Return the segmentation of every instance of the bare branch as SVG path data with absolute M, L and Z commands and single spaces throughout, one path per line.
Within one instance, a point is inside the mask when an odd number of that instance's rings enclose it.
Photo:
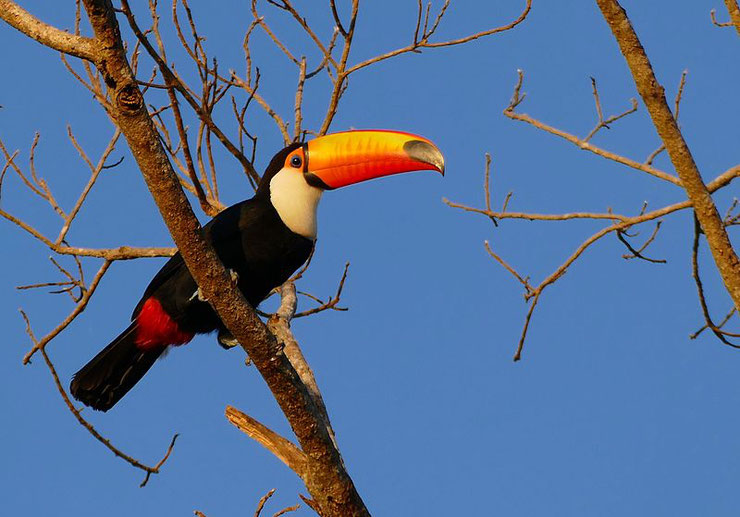
M 109 85 L 116 84 L 111 96 L 115 101 L 114 118 L 125 136 L 163 218 L 188 268 L 204 297 L 211 304 L 225 326 L 240 343 L 261 374 L 290 423 L 308 460 L 303 480 L 312 495 L 326 515 L 369 515 L 343 464 L 328 430 L 322 424 L 321 414 L 313 397 L 304 384 L 278 342 L 245 299 L 234 280 L 224 267 L 213 248 L 205 239 L 160 140 L 148 112 L 125 53 L 115 15 L 109 3 L 104 0 L 83 0 L 93 30 L 105 54 L 99 65 Z M 122 6 L 132 28 L 136 27 L 127 0 L 122 0 Z M 162 62 L 148 41 L 142 39 L 142 44 L 158 63 Z M 171 73 L 165 64 L 159 67 L 163 74 Z M 134 30 L 140 40 L 143 35 L 138 27 Z
M 524 97 L 519 95 L 523 74 L 519 70 L 519 78 L 514 90 L 512 99 L 509 105 L 504 111 L 504 115 L 512 119 L 525 122 L 537 128 L 562 138 L 583 149 L 608 159 L 646 173 L 679 186 L 681 185 L 681 180 L 672 175 L 653 167 L 595 146 L 586 140 L 541 122 L 526 114 L 513 111 L 523 101 Z
M 738 198 L 734 198 L 730 206 L 729 206 L 723 219 L 723 223 L 726 227 L 738 224 L 740 220 L 740 213 L 733 215 L 733 211 L 737 208 L 738 204 Z
M 519 341 L 513 358 L 514 362 L 521 360 L 522 353 L 528 330 L 534 311 L 538 303 L 542 291 L 538 288 L 532 299 L 528 300 L 530 304 L 529 309 L 526 315 Z
M 89 38 L 71 34 L 43 22 L 26 11 L 14 2 L 10 0 L 0 0 L 0 18 L 16 29 L 45 46 L 66 54 L 90 61 L 94 61 L 99 58 L 95 42 Z
M 711 9 L 710 12 L 710 17 L 713 24 L 718 27 L 722 28 L 732 26 L 732 22 L 728 21 L 729 22 L 719 22 L 716 18 L 716 9 Z
M 725 316 L 720 323 L 716 325 L 717 328 L 722 329 L 726 323 L 730 320 L 733 315 L 737 313 L 737 309 L 733 307 Z M 708 328 L 708 324 L 705 324 L 696 331 L 689 336 L 692 340 L 697 338 L 702 332 Z
M 304 478 L 306 471 L 307 459 L 305 454 L 296 446 L 291 442 L 276 433 L 256 420 L 235 408 L 231 406 L 226 406 L 226 417 L 233 425 L 253 439 L 261 444 L 296 473 L 299 477 Z
M 591 77 L 592 89 L 592 93 L 594 97 L 598 120 L 597 124 L 587 136 L 583 140 L 583 142 L 588 142 L 602 128 L 610 129 L 609 123 L 610 124 L 637 111 L 638 107 L 637 100 L 633 98 L 631 100 L 632 107 L 619 114 L 610 116 L 606 119 L 604 119 L 602 108 L 599 96 L 595 78 Z
M 258 0 L 251 0 L 251 10 L 255 23 L 259 25 L 273 42 L 288 58 L 292 62 L 297 65 L 301 65 L 299 61 L 287 48 L 271 29 L 264 20 L 264 18 L 258 14 L 256 5 Z
M 299 141 L 302 127 L 302 107 L 304 86 L 306 79 L 306 59 L 305 56 L 301 58 L 298 84 L 296 89 L 295 102 L 295 106 L 294 110 L 295 114 L 293 141 Z
M 318 133 L 320 135 L 327 134 L 337 110 L 339 101 L 345 90 L 347 77 L 352 72 L 347 69 L 347 64 L 354 34 L 359 8 L 359 0 L 352 0 L 352 5 L 350 17 L 350 22 L 345 34 L 343 35 L 344 43 L 341 57 L 339 63 L 335 63 L 336 74 L 325 118 Z
M 273 517 L 279 517 L 288 513 L 298 510 L 301 506 L 297 504 L 289 507 L 287 507 L 273 514 Z
M 180 111 L 174 87 L 172 86 L 167 89 L 169 98 L 181 144 L 187 171 L 195 191 L 202 210 L 208 215 L 212 217 L 218 214 L 223 207 L 214 206 L 208 199 L 197 176 L 192 157 L 187 134 Z
M 330 62 L 336 68 L 340 67 L 333 58 L 331 54 L 331 45 L 327 48 L 313 30 L 305 18 L 297 10 L 292 4 L 290 0 L 281 0 L 280 4 L 272 0 L 267 0 L 271 4 L 290 13 L 294 19 L 301 27 L 308 36 L 315 44 L 324 58 Z M 350 38 L 350 34 L 353 29 L 353 23 L 351 20 L 349 31 L 344 31 L 343 35 L 345 39 Z M 281 47 L 281 46 L 271 34 L 271 38 Z M 296 65 L 299 65 L 299 61 L 293 58 Z M 253 0 L 253 5 L 257 0 Z
M 324 302 L 314 297 L 320 304 L 319 306 L 308 310 L 297 313 L 292 317 L 298 318 L 307 316 L 328 310 L 345 311 L 349 309 L 336 306 L 339 303 L 347 276 L 348 270 L 350 264 L 348 261 L 346 264 L 335 295 L 326 302 Z
M 133 32 L 142 45 L 158 66 L 165 80 L 171 80 L 173 85 L 195 112 L 216 136 L 222 144 L 242 165 L 246 174 L 255 182 L 259 182 L 259 175 L 252 164 L 227 137 L 214 122 L 209 112 L 196 100 L 183 81 L 179 79 L 153 47 L 139 27 L 127 0 L 121 0 L 122 9 Z
M 255 513 L 255 517 L 260 517 L 260 515 L 266 503 L 274 494 L 276 490 L 274 488 L 269 491 L 259 500 Z
M 342 35 L 346 37 L 347 33 L 346 29 L 344 28 L 337 10 L 335 0 L 330 0 L 330 5 L 331 9 L 337 28 Z
M 663 88 L 656 78 L 649 60 L 624 10 L 616 0 L 597 0 L 598 5 L 611 29 L 630 68 L 637 88 L 651 116 L 654 125 L 664 144 L 675 169 L 681 179 L 681 183 L 692 204 L 726 288 L 733 300 L 736 307 L 740 307 L 740 260 L 734 250 L 718 211 L 703 180 L 689 148 L 667 103 Z
M 144 487 L 152 474 L 158 474 L 161 468 L 170 456 L 175 444 L 178 434 L 174 435 L 167 450 L 161 460 L 154 466 L 149 466 L 132 457 L 113 445 L 111 441 L 98 432 L 93 425 L 88 422 L 81 414 L 80 410 L 76 408 L 70 399 L 62 385 L 55 367 L 46 351 L 34 335 L 28 316 L 21 309 L 21 314 L 26 324 L 26 331 L 30 338 L 39 349 L 53 379 L 56 388 L 67 407 L 77 420 L 90 434 L 118 457 L 121 458 L 132 466 L 145 472 L 145 477 L 139 487 Z
M 120 135 L 120 131 L 117 127 L 106 148 L 103 152 L 97 164 L 93 165 L 75 139 L 70 127 L 68 125 L 68 131 L 69 137 L 91 170 L 91 176 L 70 213 L 66 217 L 63 225 L 55 242 L 56 245 L 62 244 L 69 230 L 74 219 L 79 212 L 90 191 L 104 168 L 111 168 L 104 165 L 107 159 L 114 149 Z
M 510 273 L 523 285 L 525 289 L 527 294 L 531 293 L 534 289 L 532 287 L 529 283 L 529 277 L 523 277 L 511 266 L 502 258 L 497 254 L 493 251 L 488 241 L 484 241 L 484 246 L 489 255 L 493 258 L 500 264 Z
M 110 261 L 123 260 L 127 260 L 146 257 L 152 258 L 159 257 L 170 257 L 178 250 L 170 247 L 157 247 L 139 248 L 127 246 L 122 246 L 115 248 L 101 248 L 103 249 L 72 247 L 63 243 L 57 244 L 49 239 L 29 224 L 0 208 L 0 216 L 15 224 L 43 243 L 56 253 L 63 255 L 70 255 L 102 258 Z
M 711 317 L 704 292 L 699 270 L 698 254 L 700 235 L 702 232 L 701 227 L 696 216 L 694 216 L 694 234 L 692 248 L 692 276 L 696 285 L 701 308 L 705 323 L 705 328 L 709 328 L 721 342 L 731 347 L 740 349 L 740 345 L 730 342 L 726 337 L 740 337 L 740 334 L 734 334 L 723 331 L 721 328 L 726 322 L 732 314 L 732 310 L 720 326 L 715 325 Z M 698 336 L 698 332 L 693 336 L 694 337 Z
M 463 44 L 484 37 L 507 31 L 512 29 L 524 21 L 528 15 L 531 9 L 532 0 L 527 0 L 524 9 L 516 19 L 507 24 L 456 39 L 433 43 L 428 41 L 436 30 L 450 2 L 446 1 L 432 26 L 431 30 L 427 31 L 426 27 L 426 23 L 420 39 L 414 38 L 414 42 L 409 45 L 363 61 L 351 67 L 346 73 L 348 75 L 368 66 L 397 56 L 405 53 L 412 52 L 425 48 L 436 48 L 453 46 Z M 418 30 L 414 32 L 418 37 Z
M 338 450 L 335 434 L 331 425 L 327 410 L 313 372 L 305 358 L 290 328 L 290 323 L 295 314 L 297 303 L 295 284 L 289 281 L 282 285 L 279 290 L 281 297 L 281 304 L 278 310 L 268 321 L 268 328 L 283 346 L 283 352 L 288 359 L 306 387 L 316 407 L 318 415 L 332 442 Z M 347 263 L 340 286 L 346 277 L 348 264 Z
M 535 214 L 523 212 L 508 212 L 504 209 L 500 212 L 490 211 L 490 188 L 486 190 L 490 178 L 487 166 L 485 173 L 484 191 L 486 191 L 486 209 L 479 209 L 442 199 L 449 206 L 466 211 L 483 215 L 492 220 L 503 219 L 519 219 L 545 221 L 558 221 L 584 219 L 603 220 L 611 221 L 611 225 L 603 228 L 583 241 L 576 249 L 558 268 L 535 287 L 531 286 L 528 277 L 524 277 L 495 253 L 486 242 L 486 248 L 490 255 L 520 282 L 525 288 L 524 298 L 530 303 L 524 322 L 521 336 L 514 357 L 515 361 L 520 359 L 530 323 L 542 292 L 564 275 L 572 264 L 591 246 L 607 235 L 614 232 L 618 233 L 645 222 L 658 219 L 672 213 L 692 207 L 691 202 L 685 201 L 667 206 L 647 213 L 645 203 L 637 216 L 627 216 L 610 212 L 604 213 Z M 740 166 L 736 166 L 724 172 L 707 185 L 709 192 L 714 192 L 726 186 L 734 179 L 740 176 Z M 641 253 L 654 239 L 657 232 L 657 228 L 643 246 L 636 250 L 627 243 L 630 250 L 644 258 Z M 519 99 L 519 88 L 516 88 L 512 103 Z M 510 196 L 506 195 L 505 206 Z
M 284 144 L 288 145 L 292 140 L 288 132 L 287 125 L 280 116 L 261 95 L 257 93 L 256 88 L 252 87 L 248 82 L 242 79 L 233 71 L 231 73 L 231 82 L 245 90 L 250 96 L 254 98 L 267 114 L 272 118 L 283 138 Z
M 667 263 L 666 259 L 654 259 L 644 256 L 642 253 L 655 239 L 661 227 L 661 221 L 657 221 L 654 231 L 646 241 L 639 249 L 635 249 L 627 239 L 626 236 L 627 235 L 626 231 L 620 230 L 617 231 L 617 237 L 627 248 L 631 254 L 621 256 L 625 259 L 631 259 L 636 258 L 653 263 Z
M 59 206 L 51 192 L 47 184 L 43 178 L 39 178 L 36 172 L 35 165 L 35 151 L 40 138 L 40 134 L 36 132 L 32 142 L 29 155 L 29 166 L 31 174 L 30 179 L 20 168 L 15 162 L 18 152 L 16 151 L 11 155 L 0 138 L 0 149 L 6 161 L 6 164 L 3 169 L 3 177 L 8 167 L 12 169 L 31 192 L 47 202 L 58 215 L 63 218 L 67 216 Z
M 680 105 L 682 98 L 688 72 L 687 70 L 684 70 L 681 75 L 676 95 L 674 101 L 674 116 L 677 122 L 679 117 L 680 109 Z M 652 165 L 653 161 L 665 150 L 665 144 L 661 142 L 660 146 L 647 157 L 644 163 L 647 165 Z
M 39 341 L 34 340 L 34 344 L 30 351 L 23 357 L 23 364 L 27 364 L 36 352 L 44 349 L 44 347 L 62 331 L 80 314 L 84 311 L 91 297 L 94 293 L 100 281 L 105 274 L 112 263 L 111 261 L 105 260 L 82 297 L 73 310 L 60 324 Z
M 735 26 L 739 36 L 740 34 L 740 6 L 736 0 L 724 0 L 728 12 L 730 16 L 731 21 L 721 23 L 716 20 L 716 10 L 712 9 L 710 12 L 710 16 L 713 24 L 719 27 Z

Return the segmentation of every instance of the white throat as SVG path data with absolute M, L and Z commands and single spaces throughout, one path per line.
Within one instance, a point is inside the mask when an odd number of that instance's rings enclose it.
M 302 173 L 294 169 L 281 169 L 270 181 L 270 198 L 273 205 L 284 224 L 293 232 L 314 241 L 317 235 L 317 208 L 323 191 L 308 184 L 304 178 Z

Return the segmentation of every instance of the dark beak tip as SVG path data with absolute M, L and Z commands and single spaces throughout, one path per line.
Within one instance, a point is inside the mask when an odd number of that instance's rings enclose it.
M 438 148 L 428 142 L 420 140 L 410 140 L 404 144 L 404 150 L 409 157 L 414 160 L 420 162 L 430 165 L 436 169 L 443 177 L 445 173 L 444 157 Z
M 433 164 L 436 168 L 439 173 L 444 177 L 445 175 L 445 166 L 444 161 L 441 161 L 441 162 L 434 164 Z

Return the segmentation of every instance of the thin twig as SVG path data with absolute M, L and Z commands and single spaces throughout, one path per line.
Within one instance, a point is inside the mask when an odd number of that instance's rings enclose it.
M 702 232 L 698 219 L 694 215 L 694 234 L 692 246 L 692 256 L 691 260 L 692 266 L 692 276 L 696 285 L 700 304 L 706 327 L 710 329 L 720 342 L 733 348 L 740 349 L 740 345 L 735 344 L 729 341 L 726 337 L 740 337 L 740 334 L 729 333 L 722 330 L 720 326 L 715 325 L 711 317 L 704 292 L 703 285 L 700 277 L 698 255 L 700 236 Z
M 46 345 L 68 326 L 80 314 L 84 311 L 91 297 L 94 293 L 100 281 L 103 277 L 112 263 L 110 260 L 105 260 L 98 271 L 78 303 L 69 315 L 56 327 L 40 340 L 33 339 L 34 344 L 30 350 L 25 355 L 23 359 L 23 364 L 27 364 L 36 352 L 44 349 Z
M 338 302 L 339 303 L 347 276 L 348 270 L 350 264 L 348 261 L 346 264 L 335 294 L 331 299 L 317 307 L 304 311 L 296 313 L 293 317 L 296 318 L 304 317 L 328 310 L 342 311 L 346 311 L 349 309 L 342 307 L 337 307 Z
M 595 146 L 589 142 L 574 135 L 546 124 L 526 114 L 514 111 L 517 106 L 521 103 L 525 96 L 518 95 L 522 85 L 523 72 L 519 71 L 519 77 L 515 87 L 511 102 L 504 111 L 504 114 L 511 119 L 525 122 L 539 129 L 562 138 L 572 143 L 582 149 L 616 162 L 641 171 L 679 186 L 681 186 L 681 180 L 675 176 L 653 167 Z
M 66 406 L 78 421 L 90 434 L 118 457 L 121 458 L 132 466 L 145 472 L 145 477 L 139 487 L 144 487 L 152 474 L 158 474 L 160 470 L 170 456 L 179 434 L 175 433 L 162 459 L 153 467 L 145 464 L 125 453 L 120 449 L 113 445 L 110 439 L 106 438 L 88 421 L 81 415 L 81 411 L 76 408 L 63 387 L 58 374 L 54 365 L 46 351 L 38 342 L 33 332 L 30 321 L 25 312 L 21 310 L 21 314 L 26 324 L 26 331 L 29 336 L 36 346 L 39 346 L 40 352 L 49 370 L 55 385 Z
M 636 258 L 653 263 L 666 263 L 666 259 L 654 259 L 644 256 L 642 253 L 655 239 L 661 226 L 661 221 L 657 221 L 655 228 L 651 235 L 642 246 L 638 249 L 633 248 L 633 247 L 625 237 L 626 233 L 625 231 L 617 231 L 617 237 L 627 248 L 631 254 L 621 256 L 625 259 L 631 259 Z

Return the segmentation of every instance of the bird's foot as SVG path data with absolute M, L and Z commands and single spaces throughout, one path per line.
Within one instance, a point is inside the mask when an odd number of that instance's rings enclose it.
M 193 294 L 188 300 L 188 302 L 190 302 L 196 299 L 199 301 L 203 302 L 207 302 L 208 300 L 207 299 L 200 288 L 197 288 L 197 289 Z
M 232 269 L 228 269 L 231 279 L 234 283 L 238 283 L 239 277 L 238 273 L 234 270 Z
M 239 345 L 238 341 L 229 331 L 225 329 L 219 330 L 217 339 L 220 346 L 226 350 L 231 349 Z

